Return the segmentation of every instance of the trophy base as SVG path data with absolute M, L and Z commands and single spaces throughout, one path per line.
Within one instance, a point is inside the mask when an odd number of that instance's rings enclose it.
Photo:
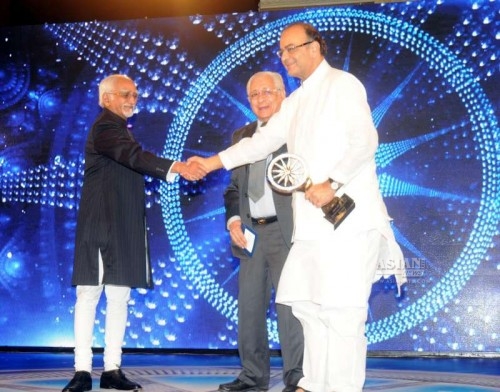
M 351 212 L 355 208 L 355 204 L 354 200 L 344 193 L 341 197 L 334 197 L 332 201 L 321 208 L 325 214 L 324 218 L 333 224 L 334 228 L 337 229 L 338 227 Z

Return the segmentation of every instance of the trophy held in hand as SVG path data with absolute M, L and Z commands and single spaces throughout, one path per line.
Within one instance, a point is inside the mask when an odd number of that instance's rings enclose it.
M 301 157 L 290 153 L 283 153 L 272 159 L 267 168 L 267 178 L 271 186 L 279 192 L 286 193 L 291 193 L 294 191 L 305 191 L 313 184 L 308 175 L 307 165 Z M 325 217 L 336 229 L 355 207 L 355 201 L 346 194 L 344 194 L 339 197 L 335 196 L 331 201 L 322 207 Z

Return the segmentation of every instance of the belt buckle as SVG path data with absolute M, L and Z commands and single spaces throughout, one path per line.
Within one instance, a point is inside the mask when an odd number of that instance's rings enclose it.
M 266 224 L 267 220 L 266 218 L 259 218 L 258 220 L 257 218 L 257 223 L 260 225 Z

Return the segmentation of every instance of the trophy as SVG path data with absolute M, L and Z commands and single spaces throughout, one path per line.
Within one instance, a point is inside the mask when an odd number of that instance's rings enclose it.
M 308 175 L 308 171 L 306 163 L 300 156 L 289 153 L 283 153 L 272 159 L 267 168 L 267 178 L 271 186 L 279 192 L 286 193 L 291 193 L 295 191 L 305 191 L 313 184 Z M 335 196 L 331 201 L 321 208 L 325 215 L 324 218 L 328 220 L 336 229 L 355 207 L 355 201 L 346 194 L 344 194 L 339 197 Z

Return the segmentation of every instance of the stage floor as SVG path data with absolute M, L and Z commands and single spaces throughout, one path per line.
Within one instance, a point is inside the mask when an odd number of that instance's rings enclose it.
M 368 359 L 367 378 L 364 391 L 417 392 L 485 392 L 500 391 L 500 358 L 388 358 L 372 357 Z M 141 384 L 144 392 L 202 392 L 216 391 L 219 384 L 233 380 L 239 373 L 240 369 L 238 357 L 234 355 L 204 354 L 174 354 L 128 353 L 123 356 L 122 367 L 127 376 Z M 69 353 L 46 353 L 0 352 L 0 392 L 29 391 L 61 391 L 73 374 L 73 356 Z M 271 383 L 269 392 L 281 392 L 283 385 L 281 379 L 281 358 L 273 357 L 271 361 Z M 93 391 L 99 391 L 99 378 L 102 371 L 102 354 L 96 354 L 94 358 L 95 368 L 93 372 Z

